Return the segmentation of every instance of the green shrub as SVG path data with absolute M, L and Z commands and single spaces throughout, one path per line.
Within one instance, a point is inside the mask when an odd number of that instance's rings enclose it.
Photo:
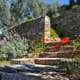
M 80 37 L 77 37 L 72 44 L 76 49 L 80 49 Z
M 27 51 L 29 47 L 28 42 L 25 38 L 20 38 L 16 39 L 15 38 L 11 39 L 5 43 L 5 44 L 1 46 L 0 51 L 0 58 L 8 58 L 9 59 L 14 58 L 19 55 L 20 56 L 27 53 L 29 51 Z
M 59 37 L 58 36 L 58 35 L 54 29 L 51 29 L 51 38 Z
M 44 47 L 45 47 L 43 43 L 44 42 L 37 42 L 33 50 L 35 53 L 40 53 L 44 51 Z

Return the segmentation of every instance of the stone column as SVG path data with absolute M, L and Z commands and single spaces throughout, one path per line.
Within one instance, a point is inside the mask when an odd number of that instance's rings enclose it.
M 44 31 L 44 43 L 50 43 L 51 38 L 50 33 L 50 28 L 51 30 L 50 26 L 51 28 L 50 19 L 48 16 L 45 16 L 45 20 Z

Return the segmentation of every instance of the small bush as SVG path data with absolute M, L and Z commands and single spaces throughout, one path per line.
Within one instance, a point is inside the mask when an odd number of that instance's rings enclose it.
M 51 29 L 51 38 L 59 37 L 58 36 L 58 35 L 54 29 Z
M 33 50 L 35 53 L 40 53 L 44 51 L 44 47 L 45 47 L 43 43 L 44 42 L 40 42 L 36 43 L 36 44 Z
M 4 59 L 5 58 L 9 59 L 14 58 L 19 55 L 20 56 L 27 53 L 29 51 L 27 51 L 29 47 L 28 42 L 25 38 L 20 38 L 16 39 L 14 38 L 12 39 L 11 39 L 5 43 L 5 44 L 1 46 L 0 51 L 0 58 Z
M 77 37 L 74 41 L 72 45 L 77 49 L 80 50 L 80 37 Z

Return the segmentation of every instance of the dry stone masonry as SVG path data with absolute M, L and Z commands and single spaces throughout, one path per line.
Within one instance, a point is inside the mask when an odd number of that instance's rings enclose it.
M 34 45 L 39 42 L 46 43 L 48 43 L 50 38 L 50 20 L 48 16 L 44 16 L 46 17 L 40 17 L 34 20 L 27 22 L 22 23 L 13 27 L 10 29 L 9 28 L 9 33 L 15 37 L 19 37 L 18 36 L 27 38 L 30 42 Z
M 61 30 L 65 33 L 63 34 L 69 34 L 70 37 L 74 38 L 80 35 L 80 7 L 76 7 L 76 8 L 62 11 L 60 17 L 59 17 L 54 20 L 53 18 L 53 25 L 54 25 L 59 29 L 63 29 Z M 62 33 L 57 32 L 60 34 Z

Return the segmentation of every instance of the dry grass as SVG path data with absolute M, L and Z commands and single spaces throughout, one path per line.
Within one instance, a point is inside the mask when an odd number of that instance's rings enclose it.
M 9 65 L 10 63 L 10 61 L 2 60 L 1 62 L 0 60 L 0 65 Z

